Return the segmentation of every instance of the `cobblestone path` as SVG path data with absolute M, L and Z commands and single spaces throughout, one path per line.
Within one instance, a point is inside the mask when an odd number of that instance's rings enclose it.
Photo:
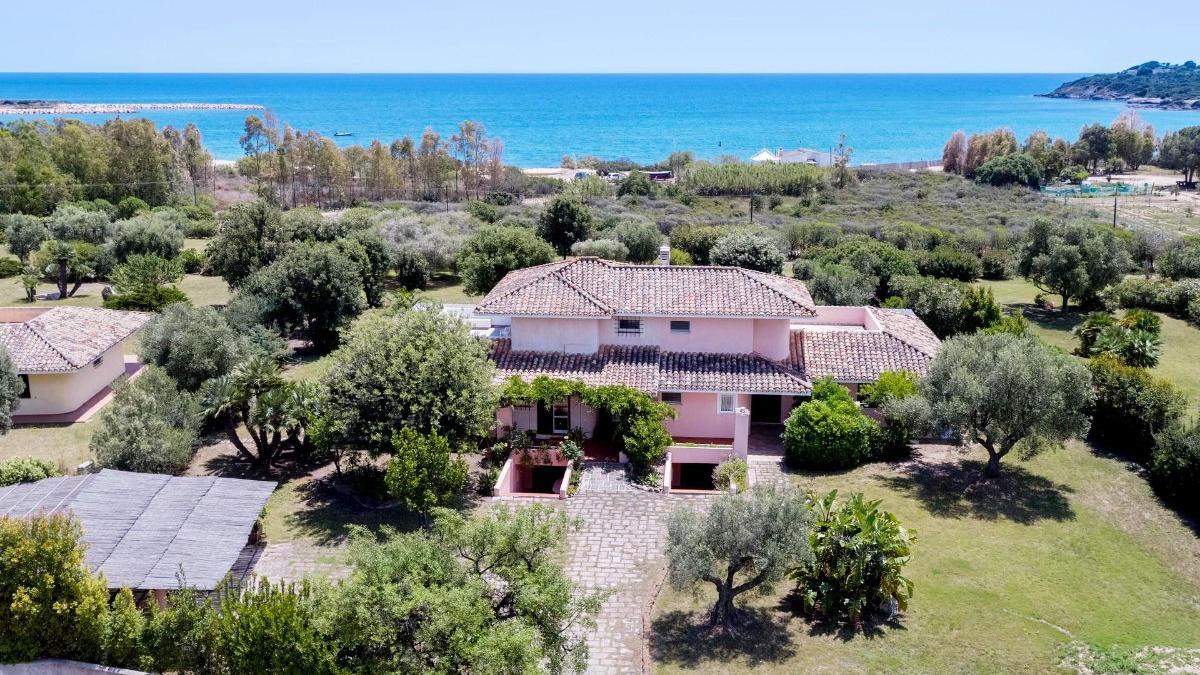
M 709 497 L 692 495 L 670 496 L 638 491 L 622 493 L 581 492 L 566 502 L 567 513 L 581 521 L 581 529 L 571 535 L 567 573 L 583 587 L 605 589 L 613 592 L 605 602 L 597 619 L 597 629 L 589 638 L 589 674 L 643 673 L 643 646 L 647 635 L 651 606 L 665 575 L 666 518 L 670 511 L 680 505 L 702 508 Z
M 791 484 L 790 473 L 782 457 L 775 456 L 749 455 L 748 460 L 748 479 L 750 486 L 761 484 L 768 484 L 783 487 Z

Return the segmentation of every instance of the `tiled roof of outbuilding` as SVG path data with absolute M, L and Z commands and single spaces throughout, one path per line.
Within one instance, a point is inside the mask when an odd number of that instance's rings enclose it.
M 499 380 L 507 380 L 514 376 L 528 381 L 540 375 L 582 381 L 589 385 L 627 385 L 649 393 L 668 391 L 803 393 L 811 390 L 809 384 L 785 366 L 755 354 L 729 354 L 664 352 L 653 346 L 603 346 L 596 354 L 566 354 L 558 352 L 511 351 L 511 341 L 504 339 L 493 342 L 491 357 L 497 367 Z
M 792 332 L 791 365 L 810 380 L 828 375 L 839 381 L 852 382 L 875 382 L 884 371 L 907 370 L 923 376 L 941 344 L 938 339 L 921 320 L 902 311 L 870 308 L 883 330 L 804 329 Z
M 635 265 L 585 257 L 510 272 L 476 307 L 477 314 L 520 316 L 553 316 L 576 317 L 630 315 L 789 317 L 816 316 L 814 305 L 805 285 L 799 280 L 734 267 Z
M 57 372 L 76 370 L 90 363 L 140 328 L 151 316 L 143 313 L 68 306 L 51 307 L 37 314 L 30 308 L 0 308 L 0 315 L 7 310 L 30 316 L 21 321 L 0 322 L 0 344 L 6 346 L 20 373 Z

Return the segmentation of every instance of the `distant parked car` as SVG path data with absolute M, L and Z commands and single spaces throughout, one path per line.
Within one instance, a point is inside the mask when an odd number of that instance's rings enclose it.
M 579 171 L 575 173 L 574 178 L 576 180 L 586 179 L 590 175 L 585 171 Z

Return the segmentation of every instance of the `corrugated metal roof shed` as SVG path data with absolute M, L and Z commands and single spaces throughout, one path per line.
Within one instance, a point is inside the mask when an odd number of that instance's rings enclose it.
M 184 477 L 105 470 L 93 475 L 54 478 L 0 488 L 0 516 L 24 517 L 37 513 L 72 512 L 80 520 L 88 546 L 86 564 L 105 573 L 110 588 L 128 587 L 139 590 L 175 588 L 176 574 L 182 569 L 188 585 L 204 591 L 214 589 L 231 569 L 245 545 L 252 527 L 277 483 L 272 482 L 210 477 Z

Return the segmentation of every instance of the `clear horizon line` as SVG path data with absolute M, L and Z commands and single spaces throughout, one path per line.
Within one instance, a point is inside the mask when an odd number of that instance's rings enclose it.
M 790 71 L 621 71 L 480 71 L 476 72 L 458 71 L 437 72 L 433 71 L 412 72 L 398 71 L 205 71 L 201 70 L 173 71 L 82 71 L 0 71 L 0 75 L 317 75 L 409 75 L 432 76 L 492 76 L 567 75 L 590 76 L 599 75 L 622 76 L 672 76 L 687 75 L 720 76 L 734 75 L 749 76 L 805 75 L 1076 75 L 1086 71 L 852 71 L 812 71 L 808 72 Z

